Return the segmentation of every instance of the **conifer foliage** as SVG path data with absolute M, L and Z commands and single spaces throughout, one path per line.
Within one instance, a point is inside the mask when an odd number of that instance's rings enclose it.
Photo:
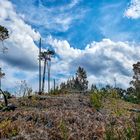
M 4 41 L 5 39 L 9 38 L 9 34 L 8 30 L 4 27 L 0 25 L 0 41 Z
M 75 77 L 72 77 L 72 79 L 67 80 L 66 84 L 65 82 L 61 83 L 60 88 L 63 89 L 68 89 L 72 90 L 70 89 L 74 90 L 85 91 L 88 89 L 88 83 L 86 71 L 85 72 L 84 68 L 80 67 L 77 68 L 79 69 L 77 69 Z
M 77 88 L 80 90 L 87 90 L 88 86 L 87 75 L 85 70 L 83 69 L 85 68 L 79 67 L 76 73 L 76 81 L 75 81 L 77 84 Z

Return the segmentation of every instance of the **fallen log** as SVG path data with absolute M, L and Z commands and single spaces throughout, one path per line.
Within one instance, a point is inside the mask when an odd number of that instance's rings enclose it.
M 128 111 L 140 113 L 140 109 L 128 109 Z

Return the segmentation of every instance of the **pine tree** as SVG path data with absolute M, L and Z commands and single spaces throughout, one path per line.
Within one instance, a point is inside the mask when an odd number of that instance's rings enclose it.
M 98 90 L 96 85 L 92 84 L 91 86 L 91 90 L 92 92 L 96 92 Z
M 84 91 L 88 89 L 88 84 L 86 70 L 85 72 L 84 68 L 79 67 L 77 70 L 76 75 L 75 77 L 72 77 L 72 79 L 68 79 L 66 83 L 61 83 L 60 85 L 60 89 L 75 90 Z
M 76 73 L 76 77 L 75 84 L 76 88 L 78 88 L 78 90 L 87 90 L 88 88 L 88 84 L 86 70 L 85 72 L 84 68 L 80 67 L 79 66 Z

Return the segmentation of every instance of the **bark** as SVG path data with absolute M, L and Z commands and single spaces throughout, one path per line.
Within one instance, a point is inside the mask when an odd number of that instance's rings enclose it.
M 42 94 L 44 92 L 45 80 L 46 68 L 46 64 L 47 60 L 45 58 L 44 65 L 43 77 L 42 86 Z
M 6 108 L 8 105 L 8 101 L 6 96 L 4 92 L 0 89 L 0 91 L 3 95 Z

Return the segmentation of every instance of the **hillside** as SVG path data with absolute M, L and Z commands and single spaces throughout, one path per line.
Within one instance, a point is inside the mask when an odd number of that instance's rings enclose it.
M 66 95 L 37 96 L 33 96 L 28 99 L 27 97 L 16 99 L 10 99 L 10 103 L 14 103 L 17 107 L 15 111 L 0 112 L 0 139 L 25 140 L 101 140 L 105 139 L 109 140 L 118 139 L 136 139 L 140 138 L 140 118 L 138 119 L 139 113 L 132 111 L 132 109 L 140 109 L 140 105 L 136 105 L 131 103 L 126 102 L 120 99 L 114 98 L 104 98 L 102 101 L 102 106 L 100 109 L 96 109 L 91 103 L 91 99 L 89 95 L 70 94 Z

